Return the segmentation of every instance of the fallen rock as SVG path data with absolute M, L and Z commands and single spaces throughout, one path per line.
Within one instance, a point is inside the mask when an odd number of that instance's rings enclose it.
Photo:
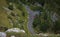
M 19 33 L 20 32 L 25 33 L 25 31 L 23 30 L 18 29 L 20 28 L 12 28 L 10 29 L 9 29 L 5 32 L 14 32 Z

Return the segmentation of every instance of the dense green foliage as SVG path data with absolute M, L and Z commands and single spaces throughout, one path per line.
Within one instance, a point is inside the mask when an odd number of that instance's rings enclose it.
M 60 4 L 58 4 L 59 3 L 59 0 L 45 0 L 44 5 L 40 9 L 42 8 L 42 10 L 41 12 L 40 15 L 37 16 L 34 21 L 34 19 L 33 26 L 37 32 L 38 34 L 40 32 L 60 33 L 60 24 L 59 25 L 60 21 L 59 21 L 60 17 L 59 17 L 60 15 L 59 13 L 60 13 L 59 9 L 60 7 L 59 6 L 60 6 Z M 55 19 L 56 18 L 52 19 L 52 17 L 55 17 L 56 16 L 56 17 L 58 20 Z M 53 16 L 55 12 L 56 14 L 55 16 Z M 56 21 L 53 21 L 53 20 L 56 20 Z M 37 8 L 39 8 L 37 7 Z M 38 28 L 36 29 L 36 28 Z M 35 9 L 35 8 L 34 8 Z M 38 30 L 37 30 L 38 29 Z

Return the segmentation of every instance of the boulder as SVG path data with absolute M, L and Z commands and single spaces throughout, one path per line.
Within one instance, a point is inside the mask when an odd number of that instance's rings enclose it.
M 20 28 L 12 28 L 10 29 L 9 29 L 5 32 L 14 32 L 19 33 L 20 32 L 25 33 L 25 31 L 23 30 L 18 29 Z
M 0 32 L 0 37 L 6 37 L 6 33 L 4 32 Z

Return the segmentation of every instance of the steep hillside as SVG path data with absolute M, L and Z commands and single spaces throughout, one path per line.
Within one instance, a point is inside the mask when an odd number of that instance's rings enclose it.
M 0 26 L 9 28 L 16 27 L 20 28 L 21 29 L 25 29 L 23 28 L 24 26 L 22 25 L 27 24 L 27 20 L 28 14 L 24 6 L 23 5 L 19 4 L 8 1 L 4 0 L 3 1 L 1 0 L 0 3 L 1 7 L 0 5 Z M 20 7 L 19 8 L 20 5 L 22 6 Z M 20 11 L 20 9 L 21 9 L 21 10 Z
M 7 7 L 6 1 L 5 0 L 1 1 L 3 0 L 0 0 L 0 6 L 1 4 L 0 9 L 0 26 L 7 27 L 9 28 L 12 27 L 9 22 L 8 20 L 7 13 L 5 9 L 2 7 Z

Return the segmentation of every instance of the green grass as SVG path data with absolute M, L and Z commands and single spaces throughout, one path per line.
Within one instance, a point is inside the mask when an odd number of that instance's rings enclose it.
M 20 9 L 21 7 L 21 10 L 17 9 L 17 8 L 11 11 L 15 13 L 13 14 L 15 14 L 19 15 L 19 19 L 18 17 L 15 16 L 15 17 L 11 15 L 8 16 L 11 17 L 12 20 L 14 25 L 15 25 L 16 21 L 15 23 L 16 18 L 18 18 L 18 20 L 24 20 L 23 27 L 27 34 L 27 37 L 31 36 L 30 35 L 30 34 L 27 27 L 28 17 L 27 19 L 28 15 L 27 11 L 24 6 L 21 5 Z M 1 7 L 4 6 L 5 8 L 5 3 L 4 5 L 5 1 L 5 0 L 0 0 L 1 1 L 0 4 L 1 5 L 2 3 L 2 5 L 0 8 L 0 26 L 3 25 L 1 26 L 5 26 L 9 28 L 13 27 L 12 25 L 11 27 L 11 23 L 10 25 L 8 18 L 9 19 L 7 14 L 5 10 L 2 8 Z M 22 16 L 22 12 L 24 12 L 25 16 Z M 17 6 L 16 3 L 15 5 Z M 17 23 L 16 25 L 18 25 Z M 18 5 L 19 5 L 19 4 L 18 3 Z
M 19 33 L 9 32 L 11 33 L 7 33 L 7 36 L 15 35 L 17 37 L 27 37 L 26 33 Z M 50 34 L 47 36 L 39 35 L 35 35 L 35 34 L 32 36 L 33 35 L 27 36 L 30 37 L 60 37 L 60 33 L 59 35 L 55 34 Z

